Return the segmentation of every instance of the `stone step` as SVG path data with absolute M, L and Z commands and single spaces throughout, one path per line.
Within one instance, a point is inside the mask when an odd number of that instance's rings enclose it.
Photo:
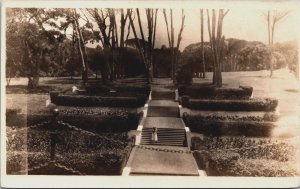
M 175 100 L 175 92 L 173 91 L 152 91 L 151 94 L 151 98 L 154 100 Z
M 177 107 L 171 107 L 155 106 L 149 106 L 148 109 L 147 113 L 147 117 L 178 117 L 180 116 L 179 112 L 179 108 Z
M 187 145 L 185 129 L 179 129 L 161 128 L 157 128 L 157 131 L 158 141 L 152 141 L 152 133 L 153 129 L 151 128 L 143 128 L 141 136 L 141 144 L 144 145 L 157 145 L 176 146 L 185 146 Z
M 156 146 L 138 146 L 134 147 L 127 163 L 126 167 L 130 167 L 130 171 L 129 175 L 159 175 L 180 176 L 199 176 L 198 169 L 196 162 L 192 154 L 187 147 L 165 146 Z
M 184 129 L 185 125 L 182 119 L 181 118 L 171 117 L 146 117 L 146 118 L 143 123 L 144 129 L 149 128 L 151 128 L 156 127 L 161 129 L 166 128 L 180 129 Z

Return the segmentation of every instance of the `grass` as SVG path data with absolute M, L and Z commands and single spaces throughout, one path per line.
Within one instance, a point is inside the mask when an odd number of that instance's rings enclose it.
M 277 98 L 279 101 L 280 113 L 280 117 L 278 121 L 286 123 L 285 126 L 274 129 L 273 133 L 273 137 L 290 137 L 290 133 L 298 133 L 299 129 L 298 121 L 299 110 L 298 101 L 299 81 L 295 79 L 293 75 L 286 70 L 284 69 L 274 71 L 274 77 L 270 79 L 268 71 L 242 72 L 226 72 L 222 73 L 223 77 L 224 87 L 239 87 L 239 85 L 252 86 L 253 88 L 253 97 L 266 97 Z M 59 91 L 70 90 L 73 85 L 80 86 L 81 82 L 80 78 L 71 79 L 69 78 L 40 78 L 40 86 L 37 91 L 26 91 L 27 79 L 25 78 L 16 78 L 11 80 L 11 86 L 6 88 L 6 108 L 20 108 L 23 114 L 37 113 L 45 110 L 46 106 L 46 100 L 50 98 L 48 92 L 51 90 L 57 90 Z M 293 176 L 295 172 L 293 171 L 297 165 L 294 161 L 285 162 L 272 159 L 267 160 L 262 157 L 257 159 L 243 158 L 238 160 L 235 167 L 236 171 L 233 168 L 233 172 L 247 176 L 270 176 L 266 173 L 271 171 L 273 176 L 281 176 L 281 170 L 285 170 L 289 175 Z M 169 79 L 158 79 L 157 82 L 161 85 L 161 89 L 166 90 L 172 89 L 173 88 L 164 87 L 171 83 Z M 207 73 L 207 79 L 194 78 L 194 83 L 206 83 L 211 81 L 212 75 L 211 73 Z M 20 159 L 21 155 L 17 157 L 13 157 L 11 162 Z M 135 81 L 134 79 L 127 79 L 128 84 Z M 295 148 L 291 153 L 297 153 L 299 148 Z M 261 167 L 261 172 L 257 173 L 254 171 Z M 127 82 L 123 82 L 116 82 L 119 86 Z M 13 154 L 18 151 L 8 152 L 8 154 Z M 18 168 L 16 164 L 13 164 L 15 170 Z M 251 173 L 246 173 L 248 169 Z M 276 169 L 271 169 L 272 167 L 276 167 Z

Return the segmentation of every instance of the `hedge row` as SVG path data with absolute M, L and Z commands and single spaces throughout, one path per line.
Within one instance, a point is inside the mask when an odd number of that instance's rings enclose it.
M 187 117 L 191 120 L 196 123 L 198 122 L 213 121 L 245 121 L 270 122 L 274 122 L 278 120 L 278 116 L 273 112 L 260 112 L 258 113 L 254 112 L 248 113 L 250 112 L 214 112 L 206 113 L 206 111 L 194 111 L 190 113 L 184 112 L 182 116 Z
M 95 96 L 75 95 L 63 95 L 52 93 L 50 94 L 51 102 L 57 105 L 66 106 L 74 106 L 93 107 L 97 106 L 110 107 L 140 107 L 144 105 L 148 98 L 146 95 L 138 95 L 135 97 L 115 97 Z
M 141 115 L 135 114 L 129 114 L 129 115 L 125 117 L 105 116 L 101 117 L 89 115 L 85 115 L 77 114 L 69 115 L 63 114 L 65 115 L 59 115 L 58 119 L 63 121 L 64 122 L 77 127 L 94 132 L 113 131 L 117 132 L 118 131 L 127 131 L 136 129 L 139 122 L 140 116 Z
M 181 98 L 181 103 L 183 107 L 187 107 L 191 109 L 201 110 L 205 110 L 226 111 L 275 111 L 275 110 L 278 105 L 278 100 L 269 98 L 260 99 L 238 100 L 221 100 L 193 99 L 189 99 L 188 97 L 184 96 L 182 97 Z
M 195 119 L 188 117 L 184 117 L 184 121 L 185 123 L 191 130 L 193 132 L 201 133 L 208 136 L 210 135 L 215 136 L 270 136 L 272 131 L 276 126 L 274 123 L 270 122 L 245 121 L 228 121 L 210 120 L 204 121 L 206 120 L 199 121 Z
M 118 116 L 114 115 L 105 115 L 101 116 L 97 115 L 79 114 L 68 114 L 60 113 L 57 120 L 83 129 L 96 132 L 111 131 L 117 131 L 115 132 L 123 131 L 127 131 L 136 129 L 140 119 L 142 113 L 130 113 L 126 115 L 122 115 Z M 23 127 L 29 127 L 34 126 L 40 123 L 49 122 L 46 126 L 40 129 L 45 129 L 50 124 L 53 119 L 53 115 L 49 114 L 33 114 L 29 115 L 21 114 L 16 117 L 12 118 L 8 118 L 6 124 L 8 126 Z
M 149 95 L 150 91 L 151 91 L 151 87 L 148 85 L 142 86 L 131 84 L 133 85 L 123 84 L 125 85 L 115 86 L 97 86 L 93 85 L 85 87 L 88 94 L 97 94 L 110 93 L 110 92 L 112 89 L 116 91 L 118 93 L 128 92 L 134 94 L 142 94 Z
M 241 86 L 238 88 L 217 88 L 213 85 L 194 85 L 190 86 L 179 86 L 178 88 L 178 92 L 180 96 L 186 95 L 196 99 L 248 99 L 252 96 L 253 88 L 251 87 L 245 86 Z

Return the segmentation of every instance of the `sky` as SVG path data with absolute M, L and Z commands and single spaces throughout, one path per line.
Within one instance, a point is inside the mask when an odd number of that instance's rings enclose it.
M 227 15 L 225 16 L 223 24 L 223 35 L 227 38 L 235 38 L 247 40 L 252 41 L 261 41 L 267 43 L 268 38 L 267 31 L 267 23 L 263 14 L 266 10 L 252 9 L 230 9 Z M 291 11 L 283 20 L 279 22 L 276 26 L 274 37 L 274 42 L 280 42 L 292 40 L 297 40 L 299 31 L 299 13 L 295 11 Z M 185 25 L 182 36 L 182 40 L 180 48 L 181 50 L 190 44 L 193 43 L 199 42 L 201 38 L 200 31 L 200 13 L 199 9 L 189 9 L 185 11 L 186 17 L 185 21 Z M 164 44 L 168 44 L 167 40 L 167 36 L 166 27 L 162 13 L 159 14 L 160 18 L 158 24 L 157 32 L 160 34 L 157 40 L 157 46 Z M 177 37 L 180 27 L 181 23 L 180 16 L 180 10 L 178 10 L 176 16 L 174 20 L 175 26 L 175 38 L 177 41 Z M 204 41 L 208 41 L 207 16 L 204 10 Z
M 263 9 L 243 8 L 230 8 L 229 13 L 225 16 L 223 24 L 223 35 L 227 38 L 236 38 L 251 41 L 260 41 L 266 43 L 268 39 L 267 30 L 267 25 L 266 18 L 262 15 L 267 11 Z M 298 26 L 300 22 L 299 11 L 295 10 L 290 10 L 288 15 L 276 25 L 274 37 L 274 42 L 281 42 L 293 40 L 298 40 L 299 26 Z M 181 51 L 190 44 L 200 42 L 200 9 L 185 8 L 184 11 L 186 17 L 185 20 L 184 29 L 182 35 L 182 40 L 180 46 Z M 168 46 L 167 31 L 162 9 L 159 9 L 158 14 L 155 48 L 160 48 L 163 44 Z M 173 9 L 174 18 L 175 46 L 177 42 L 177 37 L 181 24 L 181 9 Z M 144 31 L 144 35 L 147 36 L 147 23 L 144 9 L 140 8 L 142 24 Z M 204 11 L 204 41 L 208 41 L 207 16 L 206 11 Z M 137 19 L 134 20 L 138 35 L 140 35 Z M 169 18 L 169 10 L 167 9 L 168 20 Z M 130 37 L 134 37 L 131 30 Z M 119 20 L 119 16 L 117 16 L 117 20 Z M 87 46 L 95 46 L 95 44 Z M 127 33 L 127 28 L 126 30 L 125 36 Z

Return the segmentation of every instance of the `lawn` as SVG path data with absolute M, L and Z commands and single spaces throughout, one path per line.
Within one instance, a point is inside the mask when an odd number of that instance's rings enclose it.
M 222 72 L 224 87 L 237 87 L 240 85 L 251 86 L 254 88 L 253 93 L 253 97 L 268 97 L 277 98 L 279 102 L 280 117 L 278 121 L 279 126 L 274 129 L 271 137 L 281 139 L 288 144 L 287 139 L 293 136 L 297 142 L 299 138 L 299 123 L 298 119 L 299 111 L 299 82 L 287 69 L 282 69 L 274 71 L 274 77 L 270 78 L 268 71 L 234 72 Z M 71 79 L 69 78 L 40 78 L 40 86 L 38 90 L 29 92 L 26 90 L 27 78 L 14 78 L 6 89 L 6 108 L 11 109 L 15 108 L 20 109 L 22 114 L 33 114 L 47 111 L 46 102 L 50 98 L 48 92 L 53 90 L 60 91 L 71 91 L 72 86 L 76 85 L 80 87 L 81 82 L 80 78 Z M 273 175 L 281 176 L 280 170 L 284 172 L 288 172 L 289 175 L 299 174 L 298 170 L 293 171 L 295 166 L 296 160 L 292 158 L 286 161 L 258 156 L 256 158 L 243 156 L 243 152 L 238 152 L 242 158 L 235 162 L 235 169 L 231 170 L 230 174 L 233 172 L 244 174 L 244 176 L 269 176 L 259 172 L 255 172 L 259 166 L 264 170 L 270 172 L 273 165 L 279 167 L 279 171 L 272 174 Z M 293 158 L 298 158 L 297 154 L 299 147 L 299 141 L 288 151 L 285 153 L 292 153 Z M 207 73 L 207 79 L 193 78 L 194 83 L 211 82 L 212 73 Z M 23 149 L 19 149 L 19 153 L 11 153 L 14 154 L 10 158 L 14 163 L 21 158 Z M 121 86 L 126 82 L 131 83 L 135 80 L 128 80 L 123 82 L 118 82 L 115 84 Z M 37 153 L 37 158 L 43 157 L 45 155 Z M 8 130 L 8 137 L 12 136 L 10 128 Z M 169 90 L 162 85 L 161 88 L 167 91 Z M 217 151 L 222 151 L 222 149 L 216 146 Z M 74 157 L 78 158 L 82 155 L 76 155 L 75 153 Z M 162 84 L 164 84 L 164 79 L 160 79 Z M 89 157 L 91 156 L 85 152 L 86 156 Z M 244 171 L 249 168 L 250 173 L 246 171 Z M 118 154 L 123 154 L 122 152 L 118 151 Z M 82 152 L 75 152 L 78 154 L 82 154 Z M 99 173 L 102 172 L 104 171 L 99 169 Z M 70 157 L 70 154 L 64 154 Z M 265 163 L 270 161 L 270 164 Z M 123 146 L 121 150 L 125 148 Z M 58 157 L 62 157 L 60 154 Z

